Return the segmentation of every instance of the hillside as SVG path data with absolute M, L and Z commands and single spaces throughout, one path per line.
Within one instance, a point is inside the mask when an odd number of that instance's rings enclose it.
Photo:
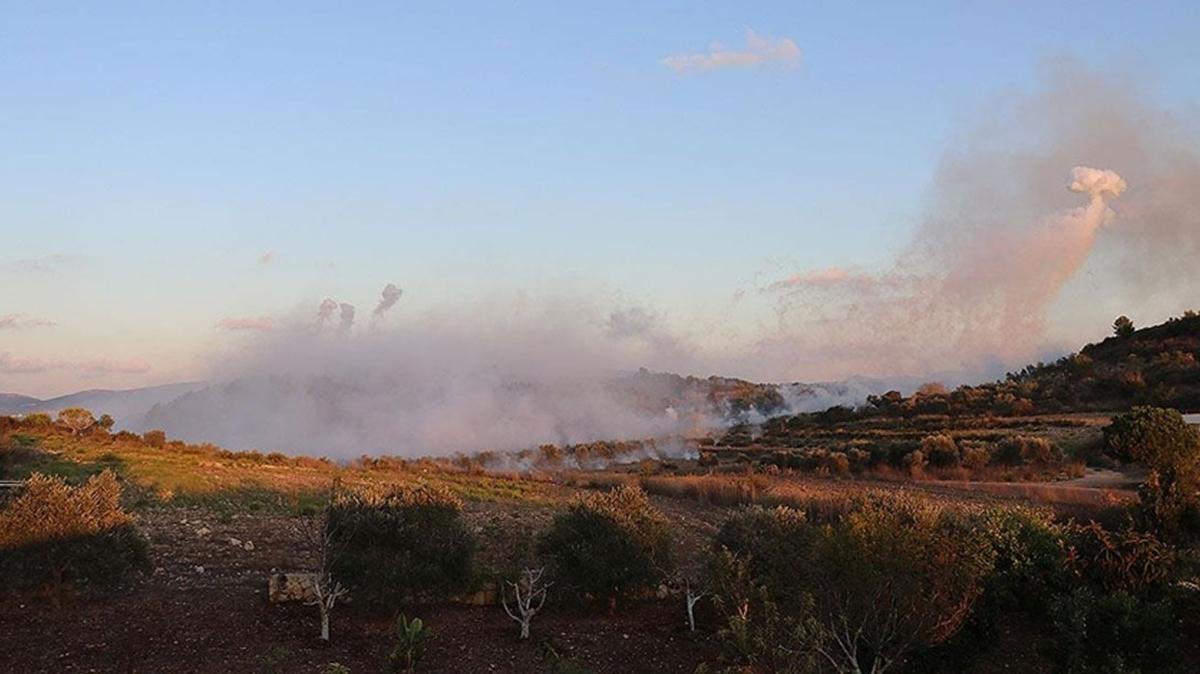
M 1111 336 L 1098 343 L 1086 345 L 1079 352 L 1050 363 L 1038 363 L 1009 374 L 1005 380 L 976 386 L 962 386 L 952 391 L 930 387 L 907 397 L 895 392 L 869 398 L 871 412 L 898 415 L 929 414 L 993 414 L 1015 416 L 1046 413 L 1114 411 L 1137 405 L 1151 405 L 1175 408 L 1185 412 L 1200 412 L 1200 315 L 1188 312 L 1161 324 L 1140 329 L 1124 336 Z

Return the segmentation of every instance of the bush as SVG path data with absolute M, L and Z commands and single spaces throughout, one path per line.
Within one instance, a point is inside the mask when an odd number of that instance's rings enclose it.
M 151 447 L 160 448 L 166 444 L 166 435 L 164 431 L 160 430 L 149 430 L 142 434 L 143 442 Z
M 1110 532 L 1095 521 L 1088 525 L 1073 527 L 1070 538 L 1070 564 L 1080 576 L 1107 591 L 1125 591 L 1137 594 L 1161 588 L 1172 578 L 1176 562 L 1175 551 L 1152 534 L 1127 528 Z
M 1043 437 L 1018 435 L 1005 438 L 999 442 L 993 455 L 993 462 L 1004 465 L 1014 466 L 1026 464 L 1044 467 L 1056 465 L 1063 461 L 1062 452 L 1051 442 Z
M 785 601 L 798 598 L 804 590 L 794 566 L 804 555 L 810 530 L 804 512 L 786 507 L 767 509 L 756 505 L 740 510 L 725 520 L 714 539 L 714 546 L 717 552 L 724 550 L 744 560 L 752 577 L 769 588 L 774 597 Z
M 1100 673 L 1107 674 L 1134 674 L 1140 672 L 1160 672 L 1179 671 L 1178 632 L 1177 618 L 1173 606 L 1166 600 L 1153 601 L 1136 597 L 1125 592 L 1103 593 L 1084 587 L 1052 600 L 1050 611 L 1053 636 L 1049 641 L 1060 671 L 1064 674 Z
M 650 587 L 659 582 L 671 567 L 671 541 L 669 524 L 665 517 L 650 504 L 644 492 L 638 487 L 622 486 L 612 491 L 587 495 L 572 505 L 567 511 L 556 516 L 552 525 L 539 542 L 539 552 L 547 562 L 552 575 L 563 592 L 578 599 L 606 599 L 614 603 L 628 592 Z
M 447 491 L 422 485 L 382 491 L 339 492 L 329 510 L 326 522 L 331 546 L 339 551 L 332 563 L 333 578 L 345 585 L 356 600 L 393 606 L 416 595 L 446 596 L 467 590 L 472 579 L 472 562 L 475 543 L 462 518 L 460 501 Z
M 709 582 L 713 603 L 721 620 L 715 636 L 719 645 L 721 662 L 730 665 L 730 672 L 756 671 L 777 674 L 801 674 L 818 670 L 819 647 L 823 629 L 813 618 L 812 599 L 806 595 L 787 606 L 781 606 L 752 570 L 749 559 L 735 554 L 725 547 L 714 552 L 709 564 Z
M 1200 431 L 1185 422 L 1181 414 L 1174 410 L 1150 407 L 1136 407 L 1128 413 L 1117 415 L 1104 430 L 1105 442 L 1110 452 L 1118 459 L 1143 463 L 1151 472 L 1140 490 L 1139 515 L 1143 526 L 1169 539 L 1192 539 L 1200 534 Z
M 815 651 L 845 671 L 880 671 L 914 648 L 944 642 L 961 627 L 983 589 L 983 582 L 997 555 L 973 523 L 922 498 L 869 496 L 839 520 L 825 526 L 807 522 L 794 511 L 749 510 L 734 516 L 718 535 L 719 555 L 733 555 L 749 577 L 738 586 L 760 587 L 763 595 L 756 600 L 747 589 L 740 598 L 721 588 L 721 576 L 713 576 L 715 601 L 726 606 L 760 604 L 760 612 L 770 610 L 768 599 L 780 614 L 774 627 L 733 616 L 762 633 L 805 634 Z
M 938 434 L 925 437 L 922 441 L 920 450 L 928 460 L 930 466 L 939 468 L 956 467 L 959 463 L 959 448 L 951 436 L 943 434 Z
M 83 486 L 73 487 L 60 478 L 35 474 L 28 479 L 23 490 L 0 514 L 0 585 L 13 588 L 48 587 L 56 598 L 67 585 L 96 586 L 112 585 L 122 580 L 128 573 L 148 567 L 148 546 L 134 527 L 132 517 L 120 507 L 121 489 L 113 472 L 105 471 L 92 477 Z
M 1143 406 L 1133 408 L 1130 412 L 1113 417 L 1111 424 L 1103 429 L 1104 440 L 1110 454 L 1120 460 L 1128 462 L 1139 462 L 1151 468 L 1176 465 L 1182 462 L 1194 463 L 1200 440 L 1200 430 L 1186 422 L 1177 410 Z

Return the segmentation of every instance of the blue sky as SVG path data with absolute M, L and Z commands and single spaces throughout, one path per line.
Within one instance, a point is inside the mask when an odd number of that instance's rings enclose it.
M 1193 2 L 683 3 L 119 3 L 0 2 L 0 315 L 35 317 L 57 325 L 0 331 L 0 354 L 47 363 L 145 362 L 149 369 L 45 368 L 46 372 L 0 373 L 0 388 L 47 394 L 79 385 L 132 385 L 190 375 L 197 354 L 221 339 L 212 326 L 223 317 L 280 314 L 330 295 L 371 303 L 384 283 L 396 281 L 416 308 L 483 298 L 490 292 L 567 286 L 652 307 L 677 323 L 717 322 L 714 307 L 761 279 L 813 267 L 884 264 L 908 241 L 939 156 L 950 134 L 996 94 L 1029 86 L 1045 58 L 1067 54 L 1095 66 L 1122 65 L 1153 78 L 1153 91 L 1171 105 L 1194 105 L 1200 96 L 1200 6 Z M 714 42 L 744 50 L 747 30 L 799 46 L 800 62 L 679 74 L 662 63 L 667 56 L 707 52 Z

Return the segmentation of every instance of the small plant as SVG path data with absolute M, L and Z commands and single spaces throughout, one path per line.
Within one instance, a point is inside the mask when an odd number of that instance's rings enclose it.
M 329 662 L 322 671 L 322 674 L 351 674 L 351 671 L 348 667 L 337 662 Z
M 525 569 L 517 582 L 508 581 L 507 585 L 512 588 L 514 596 L 515 611 L 509 606 L 507 592 L 502 589 L 502 604 L 507 615 L 520 625 L 520 640 L 528 639 L 530 634 L 530 624 L 534 616 L 541 610 L 545 603 L 548 589 L 552 583 L 544 583 L 543 578 L 545 568 Z
M 291 655 L 291 650 L 285 646 L 275 645 L 266 653 L 259 657 L 260 668 L 259 670 L 261 674 L 282 674 L 285 670 L 282 668 L 284 663 Z
M 402 613 L 398 618 L 396 627 L 397 637 L 397 643 L 389 656 L 389 665 L 392 672 L 396 674 L 413 672 L 417 664 L 424 655 L 424 642 L 428 639 L 429 632 L 420 618 L 415 616 L 411 621 Z

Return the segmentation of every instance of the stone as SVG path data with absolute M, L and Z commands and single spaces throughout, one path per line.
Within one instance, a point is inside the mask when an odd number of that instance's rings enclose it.
M 246 541 L 243 545 L 244 550 L 248 551 L 252 551 L 256 548 L 252 541 Z
M 279 603 L 311 600 L 315 598 L 318 574 L 305 572 L 285 572 L 281 573 L 272 573 L 268 579 L 268 600 L 272 603 Z

